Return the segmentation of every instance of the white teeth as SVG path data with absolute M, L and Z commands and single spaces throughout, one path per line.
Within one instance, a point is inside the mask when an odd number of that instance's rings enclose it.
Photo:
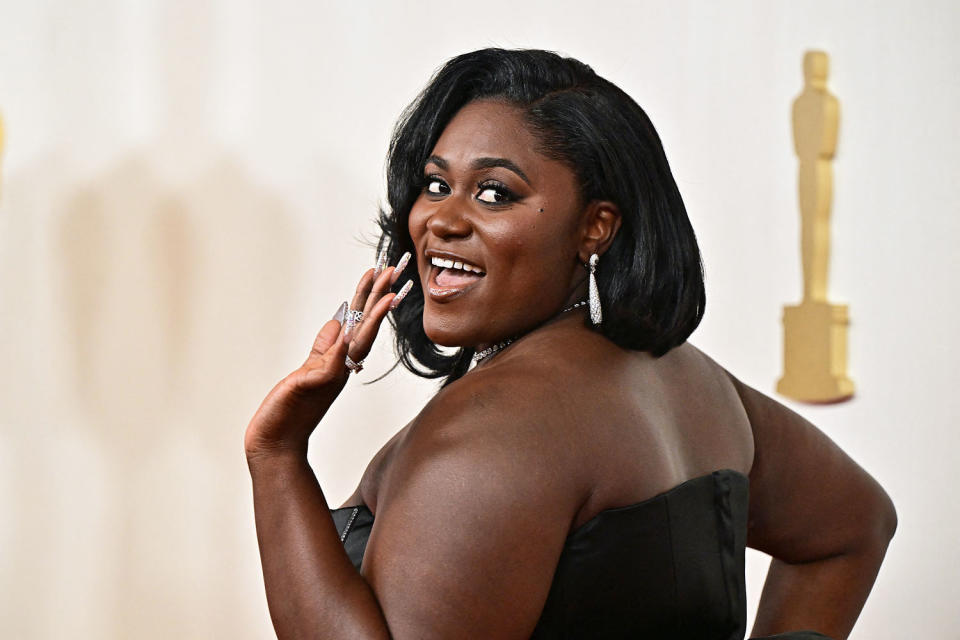
M 456 261 L 437 257 L 431 257 L 431 264 L 443 268 L 450 268 L 472 272 L 483 275 L 484 271 L 478 267 L 465 262 Z

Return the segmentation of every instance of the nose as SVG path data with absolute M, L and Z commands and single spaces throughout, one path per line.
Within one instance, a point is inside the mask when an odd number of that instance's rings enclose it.
M 450 197 L 441 203 L 437 204 L 436 208 L 432 211 L 426 226 L 431 233 L 440 238 L 463 238 L 469 236 L 472 231 L 472 227 L 466 209 L 466 205 L 457 198 Z

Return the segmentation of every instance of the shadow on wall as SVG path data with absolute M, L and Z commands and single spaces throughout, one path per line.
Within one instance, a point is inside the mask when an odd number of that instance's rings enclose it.
M 114 168 L 65 193 L 45 210 L 30 211 L 28 194 L 52 187 L 41 167 L 10 178 L 4 215 L 22 218 L 1 242 L 5 257 L 22 268 L 0 275 L 0 290 L 23 298 L 16 306 L 43 321 L 23 324 L 10 315 L 0 317 L 0 329 L 14 340 L 32 346 L 18 355 L 46 362 L 8 387 L 17 423 L 3 436 L 13 453 L 4 472 L 11 487 L 5 547 L 19 551 L 4 564 L 3 585 L 17 637 L 203 637 L 213 632 L 237 638 L 250 634 L 250 621 L 264 621 L 263 610 L 237 615 L 249 606 L 249 572 L 257 570 L 247 496 L 236 491 L 246 475 L 242 452 L 242 430 L 264 388 L 254 372 L 264 372 L 291 315 L 277 312 L 291 307 L 301 271 L 296 231 L 282 199 L 257 186 L 242 166 L 222 154 L 191 183 L 173 188 L 163 184 L 143 153 L 121 160 Z M 45 265 L 27 238 L 45 234 L 55 237 Z M 53 298 L 43 301 L 35 291 L 46 284 Z M 17 284 L 30 269 L 33 288 Z

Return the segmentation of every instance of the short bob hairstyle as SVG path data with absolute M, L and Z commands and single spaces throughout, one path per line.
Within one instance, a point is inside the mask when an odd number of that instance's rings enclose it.
M 547 51 L 488 48 L 460 55 L 447 62 L 401 116 L 394 130 L 387 161 L 388 209 L 380 211 L 381 246 L 394 264 L 405 251 L 415 252 L 408 228 L 409 212 L 424 187 L 423 166 L 446 125 L 463 106 L 478 99 L 499 99 L 521 108 L 542 155 L 566 164 L 577 177 L 583 203 L 603 199 L 617 204 L 622 216 L 621 228 L 601 260 L 596 272 L 604 318 L 598 331 L 623 348 L 647 351 L 658 357 L 684 342 L 698 325 L 704 313 L 705 299 L 702 265 L 697 242 L 659 138 L 647 115 L 632 98 L 581 62 Z M 467 372 L 474 349 L 461 348 L 454 352 L 440 348 L 425 335 L 422 319 L 424 299 L 419 277 L 412 276 L 414 284 L 405 303 L 392 313 L 396 353 L 405 367 L 422 378 L 446 377 L 445 385 Z M 397 281 L 394 291 L 406 280 Z

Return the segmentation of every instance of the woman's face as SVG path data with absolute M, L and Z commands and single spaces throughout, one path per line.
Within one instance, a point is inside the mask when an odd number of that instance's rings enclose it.
M 424 167 L 425 186 L 410 211 L 409 229 L 416 251 L 425 301 L 423 321 L 426 335 L 439 345 L 481 347 L 520 334 L 551 318 L 574 299 L 573 290 L 587 275 L 578 257 L 583 214 L 575 175 L 565 165 L 536 153 L 536 140 L 526 129 L 520 110 L 500 101 L 482 100 L 465 105 L 446 126 Z

